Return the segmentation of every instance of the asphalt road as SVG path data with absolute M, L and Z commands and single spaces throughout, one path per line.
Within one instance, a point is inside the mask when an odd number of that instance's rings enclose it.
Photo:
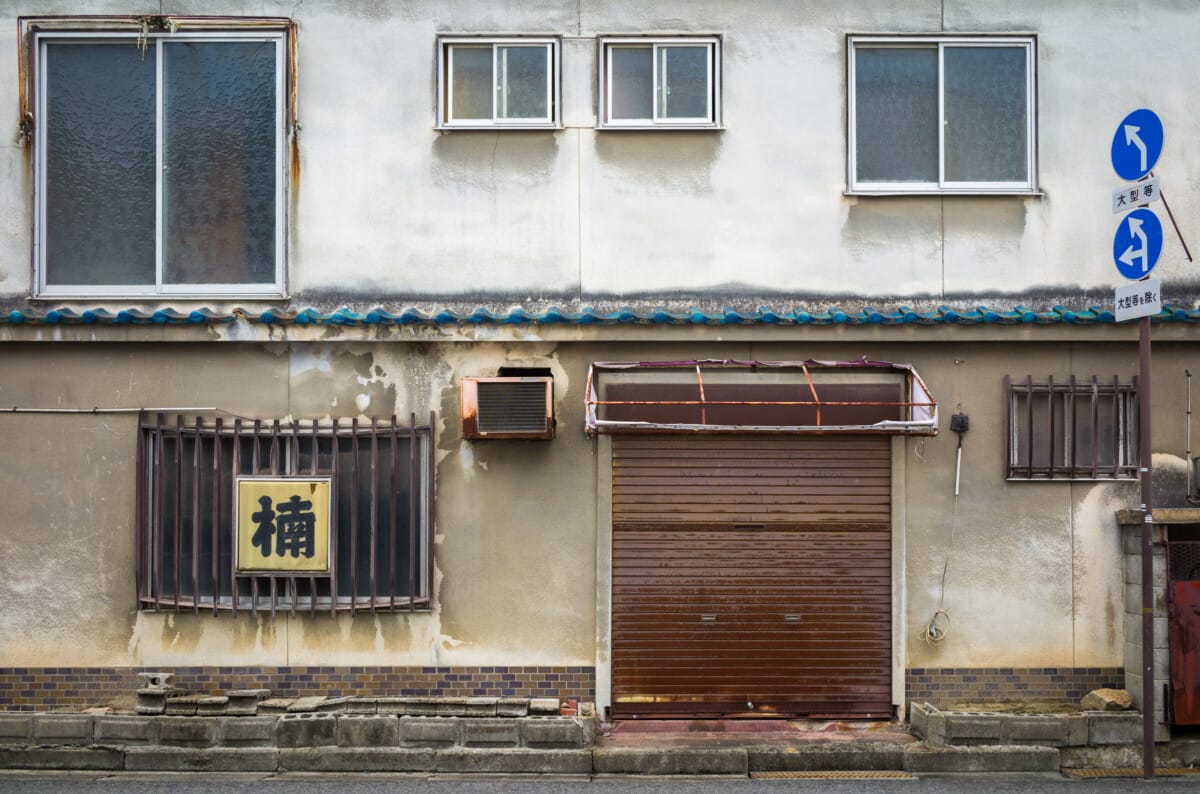
M 959 774 L 923 775 L 916 779 L 884 780 L 770 780 L 733 778 L 672 777 L 668 778 L 626 777 L 579 778 L 575 777 L 469 776 L 440 776 L 384 774 L 360 775 L 221 773 L 83 773 L 0 771 L 0 792 L 38 792 L 107 791 L 140 794 L 152 792 L 179 792 L 240 791 L 261 793 L 374 792 L 419 792 L 423 794 L 525 793 L 548 794 L 586 790 L 599 794 L 634 792 L 650 794 L 801 791 L 808 792 L 870 792 L 907 794 L 976 791 L 1029 794 L 1040 792 L 1110 792 L 1144 791 L 1148 788 L 1172 791 L 1193 791 L 1200 787 L 1200 776 L 1159 778 L 1151 782 L 1134 779 L 1073 779 L 1054 774 Z

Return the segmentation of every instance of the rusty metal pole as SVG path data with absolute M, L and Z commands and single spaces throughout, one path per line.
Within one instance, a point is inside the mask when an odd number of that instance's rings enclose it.
M 1154 642 L 1153 621 L 1154 613 L 1152 535 L 1153 526 L 1152 507 L 1151 378 L 1151 318 L 1147 315 L 1139 320 L 1139 380 L 1138 391 L 1140 484 L 1143 519 L 1141 530 L 1142 638 L 1143 762 L 1143 775 L 1146 780 L 1154 779 L 1154 719 L 1155 715 L 1154 692 Z

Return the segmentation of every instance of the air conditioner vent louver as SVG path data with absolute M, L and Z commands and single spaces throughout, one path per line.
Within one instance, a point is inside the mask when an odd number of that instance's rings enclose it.
M 554 437 L 552 377 L 501 377 L 491 378 L 469 377 L 462 380 L 462 400 L 463 437 L 468 438 L 508 438 L 549 439 Z

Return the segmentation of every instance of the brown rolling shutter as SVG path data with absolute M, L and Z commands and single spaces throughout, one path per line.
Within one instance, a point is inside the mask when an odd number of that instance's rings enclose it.
M 891 715 L 891 635 L 890 440 L 882 436 L 642 436 L 613 439 L 613 716 L 784 715 L 886 717 Z

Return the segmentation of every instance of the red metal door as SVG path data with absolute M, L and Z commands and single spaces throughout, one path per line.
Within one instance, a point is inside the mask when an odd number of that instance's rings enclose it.
M 891 715 L 891 618 L 890 439 L 881 437 L 705 437 L 652 436 L 615 438 L 613 485 L 613 716 L 819 716 L 886 717 Z
M 1170 582 L 1171 594 L 1169 605 L 1169 638 L 1173 725 L 1200 725 L 1200 580 Z

